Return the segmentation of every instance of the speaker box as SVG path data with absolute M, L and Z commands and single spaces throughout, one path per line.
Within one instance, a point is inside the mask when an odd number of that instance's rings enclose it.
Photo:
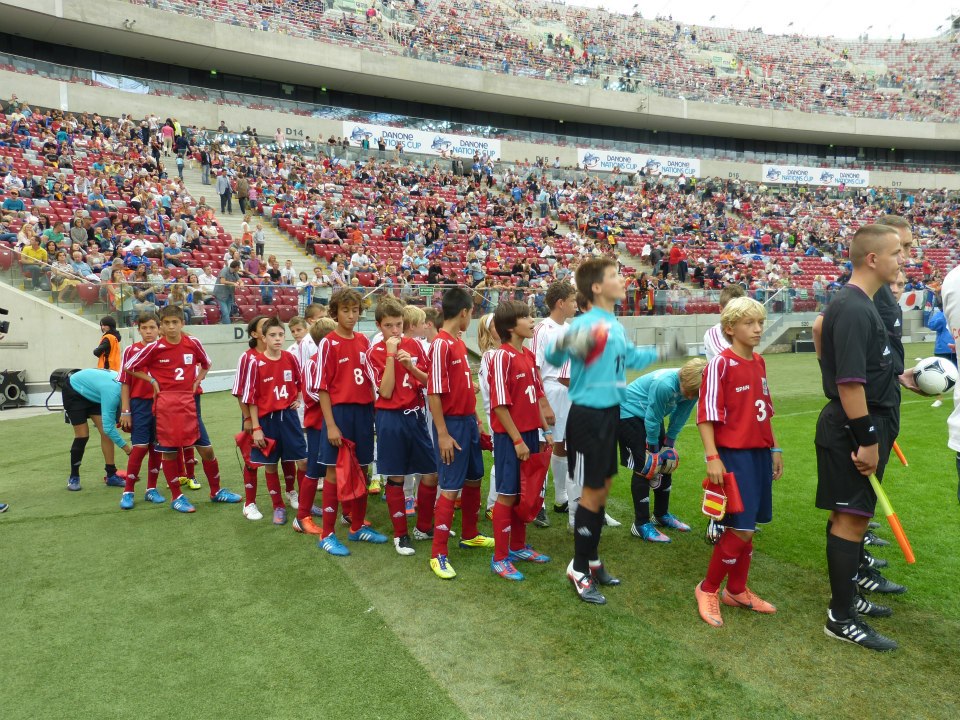
M 25 380 L 25 370 L 15 371 L 8 370 L 0 372 L 0 410 L 26 406 L 28 399 Z

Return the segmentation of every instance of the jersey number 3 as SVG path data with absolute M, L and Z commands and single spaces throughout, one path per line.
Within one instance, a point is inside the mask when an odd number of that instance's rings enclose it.
M 757 414 L 756 418 L 758 422 L 763 422 L 767 420 L 768 416 L 768 412 L 766 403 L 762 400 L 757 400 L 755 404 L 757 410 Z

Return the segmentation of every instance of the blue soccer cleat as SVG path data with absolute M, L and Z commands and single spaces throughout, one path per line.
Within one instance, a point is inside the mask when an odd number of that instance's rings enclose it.
M 239 494 L 234 493 L 224 488 L 221 488 L 210 498 L 211 502 L 220 503 L 237 503 L 241 502 L 242 498 Z
M 284 507 L 274 508 L 273 515 L 273 525 L 285 525 L 287 521 L 286 509 Z
M 116 474 L 105 476 L 104 481 L 105 485 L 112 487 L 125 487 L 125 482 L 123 478 Z
M 535 550 L 528 544 L 518 551 L 510 550 L 508 556 L 509 561 L 516 561 L 521 560 L 540 564 L 550 562 L 550 557 Z
M 171 508 L 178 512 L 185 513 L 191 513 L 195 512 L 195 508 L 185 495 L 182 495 L 172 501 Z
M 514 581 L 520 581 L 524 580 L 524 575 L 516 569 L 509 558 L 502 561 L 491 560 L 491 571 L 503 578 Z
M 653 522 L 648 522 L 638 527 L 635 522 L 631 527 L 631 534 L 648 542 L 661 543 L 670 543 L 671 539 L 656 528 Z
M 5 512 L 9 509 L 9 505 L 5 503 L 0 503 L 0 513 L 4 513 Z
M 135 503 L 134 500 L 134 492 L 124 492 L 121 497 L 120 506 L 121 509 L 128 510 L 133 508 Z
M 665 515 L 654 518 L 654 523 L 658 525 L 676 530 L 682 532 L 688 532 L 692 529 L 688 524 L 684 523 L 671 513 L 666 513 Z
M 159 492 L 156 488 L 149 488 L 145 493 L 144 498 L 145 500 L 155 504 L 161 504 L 165 502 L 165 498 Z
M 348 533 L 348 540 L 355 542 L 367 542 L 375 544 L 382 544 L 387 542 L 387 538 L 372 528 L 364 525 L 360 530 Z
M 67 489 L 70 491 L 79 491 L 82 489 L 80 483 L 80 476 L 69 476 L 67 482 Z
M 329 554 L 335 556 L 350 556 L 350 550 L 342 544 L 336 536 L 332 534 L 318 542 L 318 546 Z

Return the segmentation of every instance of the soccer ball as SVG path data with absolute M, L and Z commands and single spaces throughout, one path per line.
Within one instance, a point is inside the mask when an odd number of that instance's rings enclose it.
M 953 363 L 946 359 L 938 357 L 929 357 L 917 363 L 914 369 L 914 379 L 921 392 L 930 396 L 942 394 L 954 388 L 960 378 L 957 367 Z
M 609 333 L 609 328 L 604 322 L 588 326 L 579 326 L 570 328 L 562 340 L 572 356 L 583 361 L 585 365 L 589 365 L 601 355 L 606 345 Z

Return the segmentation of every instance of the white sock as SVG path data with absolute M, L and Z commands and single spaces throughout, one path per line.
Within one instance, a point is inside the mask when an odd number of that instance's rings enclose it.
M 492 508 L 497 499 L 498 495 L 496 488 L 495 466 L 491 465 L 489 481 L 489 485 L 486 508 L 488 509 Z
M 572 527 L 573 525 L 581 490 L 581 488 L 568 477 L 566 485 L 568 504 L 569 522 Z
M 554 480 L 555 504 L 561 505 L 568 500 L 567 486 L 568 462 L 566 456 L 561 457 L 554 454 L 551 458 L 550 465 Z

